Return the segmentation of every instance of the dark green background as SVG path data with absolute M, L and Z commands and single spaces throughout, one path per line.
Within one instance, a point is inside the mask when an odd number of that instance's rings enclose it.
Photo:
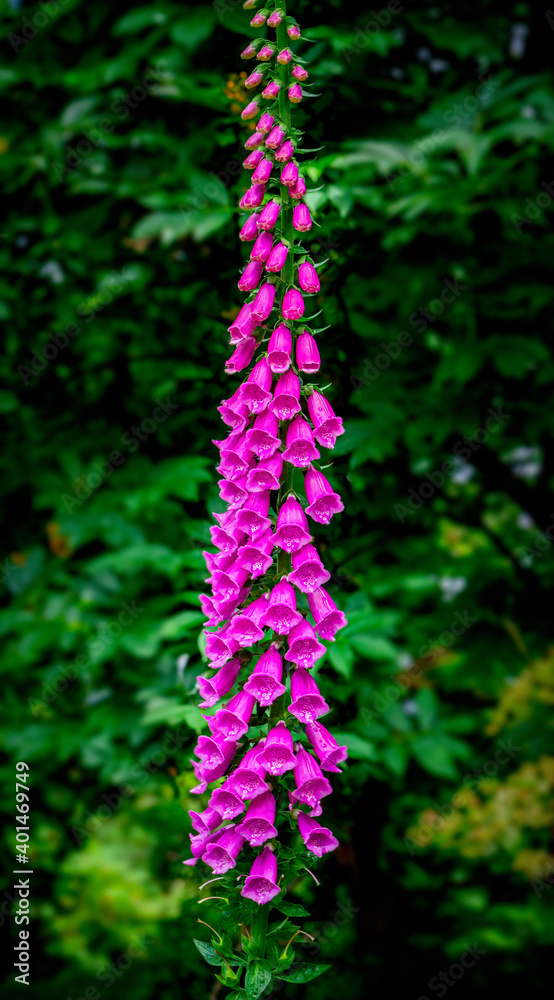
M 347 511 L 317 537 L 333 577 L 332 594 L 350 618 L 320 672 L 325 695 L 334 705 L 330 728 L 345 734 L 352 755 L 325 813 L 342 846 L 321 865 L 318 891 L 309 878 L 291 889 L 313 912 L 305 927 L 318 937 L 317 957 L 334 969 L 309 987 L 287 986 L 285 995 L 309 998 L 445 995 L 437 979 L 475 942 L 484 955 L 449 988 L 459 997 L 547 995 L 546 952 L 553 941 L 552 828 L 554 661 L 550 588 L 554 564 L 545 530 L 554 524 L 551 496 L 554 367 L 550 344 L 554 193 L 553 124 L 552 58 L 554 13 L 523 3 L 406 2 L 378 32 L 369 6 L 328 1 L 293 7 L 314 43 L 303 49 L 318 96 L 294 112 L 312 147 L 326 145 L 309 171 L 315 220 L 313 252 L 329 258 L 322 285 L 328 331 L 321 335 L 322 381 L 349 428 L 337 445 L 331 477 L 343 495 Z M 4 195 L 0 246 L 0 311 L 5 330 L 2 391 L 4 531 L 0 628 L 4 638 L 5 856 L 10 867 L 14 844 L 14 763 L 27 760 L 31 772 L 32 994 L 48 1000 L 109 995 L 131 1000 L 215 997 L 212 975 L 189 940 L 206 932 L 210 903 L 198 904 L 201 874 L 181 866 L 187 851 L 191 751 L 201 722 L 194 686 L 201 662 L 199 600 L 211 511 L 219 508 L 211 438 L 222 436 L 216 403 L 238 383 L 223 376 L 228 320 L 240 302 L 236 273 L 248 250 L 238 242 L 235 206 L 248 178 L 238 171 L 241 104 L 223 90 L 230 75 L 251 67 L 238 59 L 250 17 L 238 6 L 110 3 L 16 4 L 2 5 L 0 179 Z M 504 416 L 466 463 L 460 459 L 441 485 L 441 466 L 456 455 L 499 407 Z M 460 292 L 442 312 L 413 315 L 440 297 L 448 281 Z M 471 802 L 447 809 L 459 787 L 475 778 Z M 450 647 L 448 634 L 456 614 L 474 619 Z M 164 422 L 148 423 L 160 397 L 176 407 Z M 428 492 L 434 475 L 433 496 L 404 514 L 410 490 Z M 120 454 L 109 478 L 89 479 L 114 451 Z M 421 813 L 439 805 L 447 819 L 419 827 Z M 8 874 L 1 908 L 6 930 L 12 923 Z M 42 363 L 52 332 L 58 336 L 58 355 Z M 124 602 L 136 608 L 133 624 L 119 624 Z M 390 681 L 415 660 L 402 688 Z M 10 973 L 3 996 L 20 996 Z M 495 764 L 500 742 L 516 748 Z M 493 82 L 474 101 L 480 77 Z M 130 430 L 147 420 L 142 442 Z

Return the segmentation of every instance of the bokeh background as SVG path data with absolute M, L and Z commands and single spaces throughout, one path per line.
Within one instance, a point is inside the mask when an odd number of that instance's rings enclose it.
M 332 475 L 346 502 L 346 512 L 319 535 L 319 546 L 333 574 L 332 594 L 350 620 L 329 651 L 320 678 L 352 756 L 326 809 L 341 848 L 319 866 L 320 889 L 308 879 L 290 890 L 313 914 L 304 926 L 317 938 L 306 957 L 333 964 L 333 971 L 307 987 L 286 986 L 285 996 L 324 1000 L 337 996 L 468 997 L 547 995 L 547 953 L 554 940 L 553 753 L 554 653 L 550 588 L 553 576 L 552 429 L 554 367 L 550 344 L 554 193 L 554 98 L 551 69 L 554 15 L 539 4 L 491 1 L 377 4 L 299 1 L 292 10 L 314 41 L 303 49 L 318 96 L 297 110 L 311 147 L 325 146 L 310 167 L 313 254 L 327 260 L 322 287 L 324 382 L 348 429 L 337 445 Z M 211 510 L 220 509 L 211 439 L 222 435 L 215 405 L 231 389 L 223 371 L 227 327 L 240 302 L 236 273 L 248 250 L 238 242 L 236 204 L 248 178 L 241 170 L 245 64 L 238 59 L 250 18 L 234 0 L 205 4 L 10 0 L 2 5 L 0 178 L 4 194 L 0 246 L 4 531 L 1 564 L 0 630 L 3 636 L 4 855 L 10 868 L 14 844 L 14 762 L 28 761 L 31 774 L 32 994 L 48 1000 L 216 998 L 212 972 L 191 944 L 211 904 L 199 905 L 201 873 L 181 866 L 187 854 L 191 750 L 202 724 L 194 682 L 202 668 L 199 602 Z M 9 874 L 0 909 L 6 930 L 13 923 Z M 2 995 L 20 995 L 10 972 Z

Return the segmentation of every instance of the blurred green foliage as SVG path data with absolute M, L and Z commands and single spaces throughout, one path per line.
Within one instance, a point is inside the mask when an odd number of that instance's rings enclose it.
M 554 98 L 549 57 L 554 36 L 549 14 L 526 3 L 468 2 L 382 8 L 300 1 L 294 11 L 314 42 L 304 50 L 318 97 L 296 112 L 322 152 L 308 169 L 316 219 L 311 252 L 324 259 L 324 379 L 349 430 L 339 441 L 331 475 L 343 493 L 347 512 L 318 538 L 349 625 L 330 648 L 318 678 L 335 707 L 330 723 L 349 745 L 351 758 L 325 814 L 341 841 L 341 850 L 318 867 L 319 889 L 308 877 L 290 891 L 309 906 L 307 960 L 334 966 L 311 986 L 286 986 L 286 995 L 326 999 L 347 988 L 350 996 L 444 994 L 430 982 L 476 941 L 485 955 L 457 986 L 457 996 L 542 994 L 552 929 L 553 654 L 548 595 L 553 580 L 551 486 L 554 363 L 547 328 L 553 278 Z M 254 34 L 241 7 L 227 0 L 210 5 L 61 2 L 30 4 L 2 4 L 4 122 L 0 134 L 0 178 L 6 195 L 0 246 L 0 313 L 5 329 L 0 400 L 4 444 L 1 632 L 4 638 L 5 855 L 12 864 L 14 762 L 28 761 L 31 775 L 32 983 L 43 999 L 113 994 L 133 1000 L 214 997 L 212 974 L 192 945 L 210 911 L 198 902 L 201 874 L 181 866 L 188 849 L 191 749 L 203 724 L 194 688 L 202 663 L 199 602 L 211 510 L 220 509 L 211 439 L 222 434 L 215 407 L 227 390 L 225 327 L 240 301 L 235 282 L 241 257 L 235 208 L 241 189 L 241 35 Z M 9 887 L 1 905 L 4 923 L 12 923 Z

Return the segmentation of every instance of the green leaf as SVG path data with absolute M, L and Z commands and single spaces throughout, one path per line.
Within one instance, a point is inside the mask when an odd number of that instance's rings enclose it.
M 254 962 L 248 967 L 245 978 L 245 989 L 248 1000 L 256 1000 L 270 983 L 272 978 L 271 973 L 261 962 Z
M 293 903 L 287 900 L 273 900 L 272 905 L 281 912 L 290 917 L 305 917 L 309 916 L 309 912 L 301 904 Z
M 218 955 L 213 946 L 208 943 L 198 939 L 193 939 L 193 943 L 209 965 L 218 966 L 225 965 L 220 955 Z
M 289 970 L 285 973 L 280 974 L 278 978 L 290 983 L 306 983 L 316 978 L 332 967 L 329 965 L 324 965 L 318 964 L 316 965 L 302 965 L 294 969 Z

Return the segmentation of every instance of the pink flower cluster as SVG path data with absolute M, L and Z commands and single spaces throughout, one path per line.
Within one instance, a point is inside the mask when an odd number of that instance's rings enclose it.
M 283 115 L 283 78 L 289 73 L 288 100 L 294 104 L 303 97 L 300 84 L 308 75 L 289 49 L 261 39 L 244 49 L 243 58 L 257 58 L 262 65 L 245 81 L 248 90 L 265 82 L 262 98 L 280 102 L 275 114 L 263 111 L 246 145 L 245 168 L 253 171 L 252 183 L 239 204 L 251 212 L 240 230 L 240 239 L 254 244 L 238 285 L 249 296 L 228 329 L 233 352 L 226 365 L 228 375 L 246 370 L 258 352 L 254 365 L 234 393 L 217 408 L 229 430 L 226 437 L 214 443 L 219 451 L 220 495 L 228 510 L 215 514 L 210 533 L 215 552 L 205 552 L 210 593 L 200 597 L 207 620 L 205 652 L 215 673 L 198 679 L 203 708 L 217 710 L 206 717 L 210 734 L 198 737 L 193 764 L 198 783 L 193 792 L 200 794 L 219 779 L 204 812 L 192 812 L 191 866 L 201 859 L 219 876 L 234 867 L 242 846 L 261 847 L 241 894 L 263 905 L 279 893 L 277 861 L 270 842 L 277 837 L 276 816 L 280 792 L 308 850 L 319 857 L 337 847 L 337 839 L 315 819 L 322 814 L 321 800 L 333 790 L 324 772 L 337 772 L 348 754 L 319 720 L 330 711 L 313 676 L 313 668 L 327 651 L 321 640 L 331 641 L 347 621 L 324 587 L 330 578 L 313 543 L 311 523 L 327 525 L 344 505 L 317 465 L 323 449 L 332 449 L 344 426 L 321 390 L 302 384 L 302 376 L 319 372 L 320 355 L 313 333 L 301 324 L 306 308 L 305 296 L 319 293 L 320 284 L 315 265 L 295 244 L 294 232 L 307 232 L 313 223 L 303 198 L 307 191 L 287 129 L 291 114 Z M 277 27 L 283 23 L 283 11 L 256 13 L 251 24 Z M 265 192 L 275 166 L 280 167 L 280 197 Z M 253 100 L 241 115 L 245 120 L 259 115 L 259 100 Z M 292 490 L 294 469 L 303 472 L 303 493 Z M 267 732 L 253 745 L 247 734 L 252 724 Z M 293 41 L 300 37 L 300 28 L 287 17 L 287 35 Z M 303 724 L 307 741 L 294 740 L 290 731 Z M 268 81 L 267 65 L 273 58 L 280 67 Z

